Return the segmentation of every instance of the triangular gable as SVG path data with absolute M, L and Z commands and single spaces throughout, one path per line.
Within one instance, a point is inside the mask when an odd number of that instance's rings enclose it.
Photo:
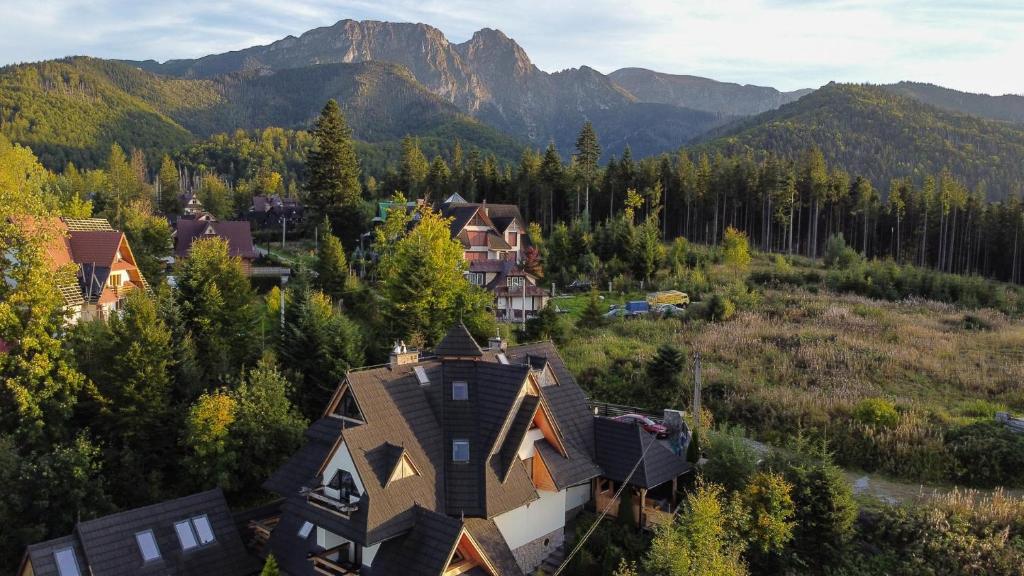
M 418 468 L 417 468 L 406 450 L 403 447 L 388 477 L 385 487 L 389 486 L 394 481 L 411 476 L 417 476 L 421 475 Z
M 499 573 L 493 564 L 484 553 L 483 549 L 467 530 L 463 527 L 453 549 L 449 554 L 443 576 L 455 576 L 475 570 L 481 570 L 491 576 L 498 576 Z
M 568 457 L 561 434 L 555 422 L 551 417 L 546 402 L 542 400 L 534 416 L 532 426 L 540 429 L 548 443 L 560 453 L 564 457 Z
M 348 419 L 364 423 L 366 422 L 364 414 L 347 380 L 339 388 L 329 403 L 325 412 L 324 416 Z

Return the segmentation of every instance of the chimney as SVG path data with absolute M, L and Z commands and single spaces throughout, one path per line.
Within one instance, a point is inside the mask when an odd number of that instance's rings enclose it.
M 417 363 L 419 360 L 419 355 L 418 351 L 414 349 L 410 350 L 403 341 L 396 341 L 392 351 L 389 357 L 389 366 L 393 369 L 398 366 Z
M 488 341 L 488 349 L 493 351 L 497 351 L 504 352 L 507 347 L 507 342 L 503 340 L 500 336 L 496 335 L 489 338 Z

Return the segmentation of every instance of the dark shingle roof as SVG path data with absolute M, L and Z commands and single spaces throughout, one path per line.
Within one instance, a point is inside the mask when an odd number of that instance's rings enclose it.
M 414 527 L 404 535 L 387 541 L 381 544 L 374 561 L 371 572 L 372 576 L 441 576 L 452 553 L 456 547 L 463 528 L 462 522 L 458 519 L 417 507 L 414 511 L 415 521 Z
M 215 574 L 229 576 L 250 574 L 258 568 L 254 559 L 247 554 L 243 546 L 233 519 L 220 488 L 79 523 L 71 536 L 31 546 L 28 551 L 36 575 L 58 574 L 51 553 L 75 541 L 81 552 L 80 565 L 83 573 L 110 576 L 146 574 Z M 206 514 L 215 537 L 215 542 L 187 552 L 183 551 L 174 529 L 174 522 Z M 161 555 L 160 559 L 144 564 L 134 534 L 152 529 Z
M 619 482 L 624 481 L 643 454 L 643 461 L 629 481 L 631 485 L 650 489 L 665 483 L 689 471 L 692 467 L 683 457 L 675 455 L 672 451 L 640 427 L 637 423 L 616 421 L 609 418 L 595 418 L 595 431 L 597 447 L 597 460 L 603 470 L 603 476 Z
M 520 576 L 522 572 L 502 535 L 493 520 L 489 520 L 477 518 L 470 518 L 465 520 L 465 525 L 468 532 L 481 548 L 486 557 L 498 571 L 500 576 Z
M 343 421 L 337 418 L 325 417 L 313 423 L 306 432 L 306 443 L 281 466 L 263 485 L 264 489 L 286 497 L 294 495 L 303 487 L 313 487 L 316 483 L 314 479 L 321 465 L 327 457 L 341 431 Z
M 212 235 L 205 235 L 208 225 L 213 232 L 212 236 L 220 237 L 228 242 L 229 256 L 252 260 L 256 257 L 251 230 L 251 223 L 247 221 L 210 221 L 179 219 L 176 224 L 175 239 L 175 255 L 180 258 L 187 257 L 193 243 L 197 240 Z
M 297 511 L 294 503 L 289 501 L 283 505 L 280 520 L 273 530 L 268 544 L 269 552 L 273 554 L 283 572 L 293 576 L 313 576 L 315 573 L 308 558 L 310 554 L 322 551 L 321 547 L 316 544 L 316 529 L 312 530 L 308 537 L 304 539 L 299 536 L 299 530 L 307 520 Z
M 478 357 L 482 356 L 482 351 L 469 332 L 465 325 L 460 322 L 452 327 L 437 345 L 434 350 L 435 355 L 442 357 Z
M 77 538 L 75 535 L 68 535 L 28 546 L 26 550 L 25 559 L 31 562 L 34 576 L 55 576 L 59 575 L 54 554 L 71 546 L 75 553 L 76 560 L 82 573 L 87 574 L 85 557 Z M 23 573 L 19 569 L 18 574 Z

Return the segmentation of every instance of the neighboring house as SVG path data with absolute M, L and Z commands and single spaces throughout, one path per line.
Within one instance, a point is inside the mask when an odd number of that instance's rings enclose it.
M 75 275 L 56 273 L 54 277 L 72 321 L 108 318 L 112 312 L 119 309 L 123 300 L 130 291 L 136 289 L 148 289 L 148 285 L 137 266 L 135 258 L 124 234 L 113 229 L 107 220 L 99 218 L 78 219 L 64 218 L 50 218 L 36 221 L 26 220 L 23 225 L 44 228 L 50 234 L 45 252 L 49 264 L 55 272 L 73 270 Z
M 27 548 L 18 571 L 17 576 L 69 576 L 194 575 L 242 576 L 258 573 L 259 563 L 246 552 L 222 492 L 217 489 L 78 523 L 70 535 L 31 545 Z
M 521 264 L 525 249 L 526 227 L 517 205 L 492 204 L 448 203 L 441 204 L 441 212 L 444 217 L 451 218 L 451 235 L 460 241 L 464 250 L 464 256 L 467 261 L 482 260 L 507 260 Z
M 295 198 L 286 198 L 276 195 L 259 195 L 254 196 L 246 217 L 256 228 L 280 228 L 285 219 L 289 228 L 302 222 L 304 215 L 304 206 Z
M 198 240 L 212 238 L 220 238 L 227 241 L 229 256 L 240 258 L 246 274 L 250 274 L 252 270 L 252 264 L 257 256 L 253 241 L 250 221 L 211 221 L 178 219 L 174 233 L 175 249 L 175 257 L 180 259 L 188 257 L 194 242 Z
M 495 313 L 499 320 L 517 321 L 535 316 L 549 302 L 550 293 L 537 285 L 538 278 L 526 272 L 509 260 L 474 260 L 469 262 L 469 269 L 465 276 L 471 283 L 485 288 L 493 293 L 495 298 Z
M 205 213 L 204 208 L 197 195 L 193 192 L 187 192 L 179 195 L 179 202 L 182 208 L 182 213 L 185 215 L 200 215 Z
M 305 445 L 263 485 L 284 498 L 279 515 L 254 522 L 268 539 L 264 552 L 272 552 L 284 571 L 293 576 L 321 574 L 423 575 L 488 574 L 493 576 L 530 574 L 564 544 L 567 521 L 596 498 L 607 498 L 626 480 L 637 493 L 637 521 L 641 525 L 671 517 L 676 478 L 691 469 L 683 458 L 633 424 L 608 424 L 592 413 L 588 400 L 549 341 L 505 349 L 497 338 L 483 351 L 461 324 L 452 328 L 428 358 L 397 343 L 388 365 L 349 372 L 333 396 L 322 417 L 308 428 Z M 610 442 L 612 449 L 603 449 L 599 442 Z

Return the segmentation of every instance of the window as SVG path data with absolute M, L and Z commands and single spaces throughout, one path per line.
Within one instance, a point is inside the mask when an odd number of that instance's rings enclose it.
M 415 374 L 420 385 L 426 385 L 430 383 L 429 379 L 422 366 L 416 366 L 414 369 Z
M 485 282 L 485 274 L 481 272 L 471 272 L 467 274 L 468 281 L 472 284 L 479 286 L 482 286 Z
M 57 565 L 57 569 L 60 576 L 81 576 L 76 556 L 72 548 L 68 547 L 60 550 L 54 553 L 55 561 Z
M 470 448 L 469 441 L 464 439 L 453 440 L 453 452 L 452 458 L 454 462 L 464 463 L 470 461 Z
M 136 541 L 142 555 L 144 562 L 149 562 L 160 559 L 161 555 L 152 530 L 147 530 L 135 534 Z
M 199 539 L 200 544 L 203 545 L 213 542 L 215 539 L 211 526 L 206 515 L 203 515 L 192 519 L 193 526 Z
M 315 526 L 311 523 L 307 521 L 303 523 L 298 532 L 298 536 L 303 540 L 307 539 L 312 531 L 313 527 Z
M 206 514 L 192 519 L 180 521 L 174 524 L 175 530 L 182 548 L 185 552 L 203 545 L 213 542 L 215 538 Z
M 523 286 L 524 282 L 524 277 L 520 276 L 509 276 L 506 278 L 508 287 L 518 287 Z
M 111 274 L 109 277 L 108 282 L 111 287 L 118 287 L 121 285 L 122 281 L 120 274 Z
M 350 501 L 352 496 L 359 497 L 360 493 L 355 483 L 352 474 L 347 471 L 338 469 L 326 487 L 339 491 L 339 499 L 346 502 Z
M 183 550 L 187 551 L 197 547 L 198 543 L 192 530 L 190 522 L 187 520 L 175 523 L 175 529 L 180 543 Z
M 464 381 L 454 381 L 452 384 L 452 399 L 458 401 L 468 400 L 468 384 Z

